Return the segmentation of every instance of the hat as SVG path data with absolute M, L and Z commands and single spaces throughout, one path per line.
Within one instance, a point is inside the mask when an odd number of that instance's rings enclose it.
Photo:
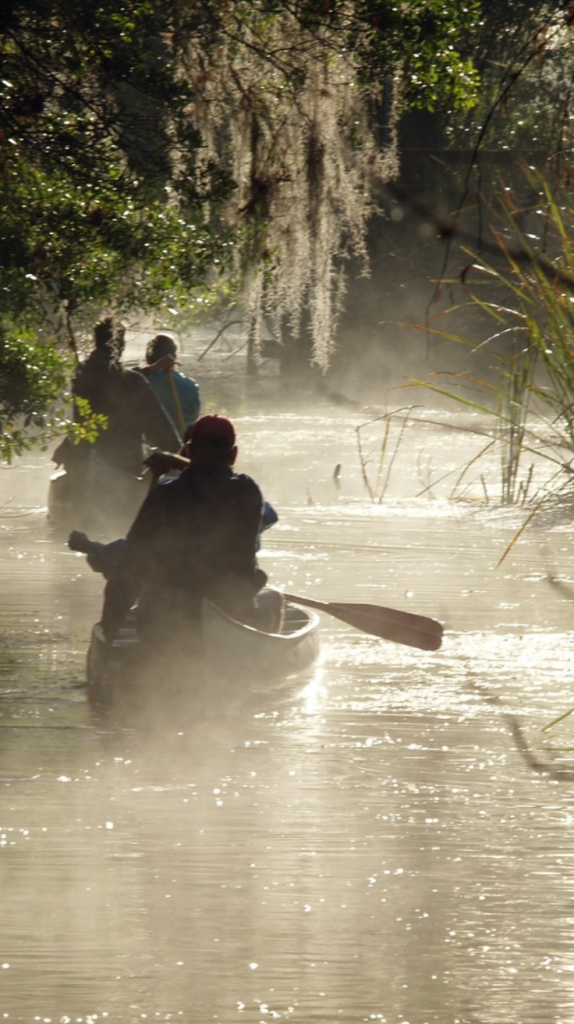
M 214 414 L 201 416 L 194 425 L 191 436 L 191 443 L 207 444 L 216 448 L 231 449 L 235 445 L 236 435 L 234 426 L 231 420 L 225 417 Z

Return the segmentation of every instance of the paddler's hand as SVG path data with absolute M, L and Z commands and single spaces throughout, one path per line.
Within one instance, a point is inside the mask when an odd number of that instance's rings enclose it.
M 144 375 L 149 376 L 159 372 L 172 370 L 176 363 L 176 359 L 172 354 L 168 353 L 158 359 L 158 360 L 144 368 Z
M 68 540 L 68 545 L 71 550 L 88 554 L 91 543 L 89 537 L 83 532 L 74 530 L 70 534 Z
M 160 476 L 173 470 L 180 471 L 189 466 L 189 460 L 182 456 L 171 453 L 158 450 L 153 450 L 143 462 L 152 472 L 156 476 Z

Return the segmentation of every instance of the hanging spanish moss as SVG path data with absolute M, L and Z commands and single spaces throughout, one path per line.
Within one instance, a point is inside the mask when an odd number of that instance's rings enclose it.
M 373 209 L 374 183 L 391 179 L 397 171 L 396 123 L 396 82 L 388 92 L 393 96 L 387 118 L 385 145 L 381 146 L 375 116 L 381 98 L 361 86 L 351 51 L 333 49 L 333 38 L 320 27 L 306 25 L 286 8 L 270 17 L 263 4 L 253 3 L 248 21 L 239 16 L 227 18 L 210 42 L 184 30 L 180 35 L 182 72 L 194 88 L 192 115 L 205 141 L 201 157 L 206 167 L 213 161 L 225 165 L 237 185 L 224 213 L 229 222 L 242 228 L 246 242 L 237 248 L 236 268 L 256 356 L 260 350 L 262 317 L 286 323 L 294 336 L 301 330 L 302 313 L 309 324 L 312 361 L 325 370 L 333 350 L 336 326 L 344 293 L 345 267 L 350 256 L 360 261 L 368 273 L 368 261 L 365 243 L 366 222 Z

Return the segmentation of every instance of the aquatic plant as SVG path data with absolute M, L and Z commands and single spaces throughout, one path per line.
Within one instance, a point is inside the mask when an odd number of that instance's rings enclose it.
M 380 504 L 383 500 L 388 489 L 392 471 L 412 412 L 409 408 L 394 410 L 365 422 L 355 428 L 356 433 L 358 454 L 362 480 L 372 502 Z M 383 435 L 381 440 L 375 430 L 375 441 L 372 438 L 374 424 L 382 424 Z M 373 479 L 372 472 L 372 463 L 375 456 L 377 461 L 376 471 Z M 371 434 L 367 442 L 367 430 Z
M 429 333 L 470 349 L 474 354 L 488 355 L 488 372 L 481 376 L 468 372 L 434 371 L 426 381 L 411 379 L 409 384 L 430 390 L 486 415 L 493 423 L 493 436 L 500 454 L 500 500 L 506 504 L 543 501 L 573 487 L 574 467 L 574 205 L 568 191 L 570 176 L 563 176 L 559 188 L 529 169 L 525 169 L 525 178 L 535 201 L 527 208 L 518 205 L 510 188 L 502 192 L 501 209 L 493 211 L 492 232 L 496 244 L 489 259 L 464 249 L 469 261 L 462 275 L 467 307 L 478 308 L 494 327 L 481 342 L 437 328 L 436 320 L 417 327 Z M 540 481 L 540 466 L 546 466 L 550 472 Z M 451 386 L 439 385 L 438 378 L 449 378 Z

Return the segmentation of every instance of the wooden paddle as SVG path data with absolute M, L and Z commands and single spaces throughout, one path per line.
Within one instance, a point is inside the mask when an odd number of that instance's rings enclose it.
M 182 440 L 184 439 L 185 435 L 186 427 L 181 405 L 175 382 L 172 373 L 173 367 L 167 371 L 168 380 L 176 415 L 178 429 Z
M 288 594 L 284 594 L 284 598 L 293 603 L 314 608 L 324 612 L 347 623 L 355 628 L 383 639 L 428 651 L 437 651 L 442 644 L 443 628 L 438 621 L 419 615 L 370 604 L 329 602 L 319 601 Z
M 105 646 L 98 653 L 97 661 L 92 659 L 91 653 L 94 643 L 93 636 L 88 657 L 91 662 L 89 674 L 91 676 L 88 694 L 88 702 L 93 705 L 99 705 L 103 681 L 106 670 L 111 654 L 112 646 L 112 642 L 106 642 Z

